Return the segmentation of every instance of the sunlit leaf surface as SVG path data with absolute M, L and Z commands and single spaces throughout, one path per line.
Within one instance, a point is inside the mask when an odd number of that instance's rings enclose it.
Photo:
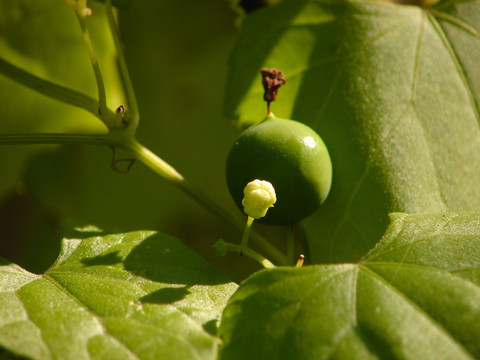
M 5 262 L 0 266 L 0 346 L 16 354 L 38 359 L 215 359 L 219 341 L 215 336 L 217 324 L 222 310 L 228 298 L 237 286 L 227 281 L 224 276 L 173 237 L 153 232 L 134 232 L 121 234 L 87 237 L 81 233 L 78 239 L 64 239 L 61 255 L 55 265 L 43 275 L 32 274 L 13 264 Z
M 257 273 L 243 283 L 227 305 L 220 329 L 224 342 L 220 358 L 224 360 L 237 359 L 472 359 L 480 357 L 480 281 L 480 214 L 446 214 L 416 215 L 394 214 L 386 234 L 375 248 L 357 264 L 307 266 L 303 268 L 278 268 Z

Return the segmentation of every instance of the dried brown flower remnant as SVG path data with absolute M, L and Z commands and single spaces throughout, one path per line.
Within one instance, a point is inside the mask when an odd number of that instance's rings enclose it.
M 261 71 L 262 79 L 262 83 L 265 91 L 264 94 L 264 99 L 267 103 L 268 107 L 268 111 L 270 114 L 270 103 L 276 100 L 278 90 L 280 86 L 286 83 L 286 81 L 283 75 L 282 71 L 277 70 L 275 67 L 271 69 L 262 69 Z

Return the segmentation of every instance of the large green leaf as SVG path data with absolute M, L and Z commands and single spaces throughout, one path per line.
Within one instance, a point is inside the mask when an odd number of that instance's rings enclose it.
M 480 57 L 480 0 L 442 2 L 431 8 L 390 4 L 386 2 L 311 0 L 285 0 L 277 5 L 254 14 L 245 21 L 242 36 L 232 56 L 226 110 L 242 124 L 257 122 L 265 115 L 259 72 L 261 67 L 276 67 L 284 71 L 288 83 L 280 90 L 277 102 L 273 104 L 273 112 L 279 117 L 289 117 L 311 125 L 321 135 L 330 151 L 333 163 L 333 184 L 330 196 L 322 209 L 304 223 L 312 262 L 331 262 L 354 261 L 367 252 L 382 234 L 388 222 L 387 212 L 407 212 L 478 211 L 480 207 L 480 132 L 479 124 L 480 76 L 478 69 Z
M 225 342 L 220 355 L 221 360 L 240 359 L 439 359 L 469 359 L 480 358 L 480 214 L 430 214 L 418 215 L 392 214 L 391 225 L 378 245 L 357 264 L 318 265 L 301 268 L 280 268 L 259 272 L 243 283 L 231 299 L 224 312 L 219 332 Z
M 0 346 L 14 353 L 36 359 L 211 359 L 215 358 L 219 340 L 215 336 L 217 322 L 228 298 L 237 286 L 227 281 L 224 276 L 173 237 L 158 233 L 141 231 L 132 233 L 86 237 L 81 232 L 79 238 L 64 240 L 62 251 L 55 265 L 43 275 L 32 274 L 14 264 L 3 262 L 0 267 Z

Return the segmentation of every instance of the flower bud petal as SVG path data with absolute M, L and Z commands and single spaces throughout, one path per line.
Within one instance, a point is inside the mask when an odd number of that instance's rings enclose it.
M 265 216 L 268 209 L 273 206 L 276 201 L 276 197 L 275 190 L 273 186 L 270 182 L 264 180 L 260 180 L 256 179 L 248 183 L 244 190 L 244 198 L 242 202 L 244 208 L 244 212 L 249 216 L 255 219 L 258 219 Z

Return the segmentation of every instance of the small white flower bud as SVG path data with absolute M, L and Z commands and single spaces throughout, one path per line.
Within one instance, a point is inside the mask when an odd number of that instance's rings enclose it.
M 265 216 L 268 209 L 273 206 L 277 199 L 276 198 L 275 190 L 273 186 L 270 182 L 264 180 L 260 180 L 256 179 L 248 183 L 244 190 L 244 198 L 242 202 L 244 208 L 244 212 L 249 216 L 255 219 L 258 219 Z

